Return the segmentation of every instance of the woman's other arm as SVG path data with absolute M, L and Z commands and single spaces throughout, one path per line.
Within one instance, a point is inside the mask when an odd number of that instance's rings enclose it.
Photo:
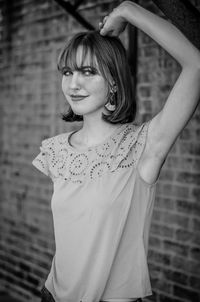
M 200 93 L 200 52 L 174 25 L 134 3 L 129 1 L 125 1 L 110 14 L 101 30 L 101 34 L 118 35 L 122 30 L 126 21 L 136 26 L 147 34 L 168 52 L 181 66 L 181 72 L 162 109 L 151 121 L 149 128 L 146 146 L 140 161 L 140 174 L 147 182 L 152 183 L 157 179 L 161 167 L 169 151 L 180 133 L 192 116 L 198 104 Z

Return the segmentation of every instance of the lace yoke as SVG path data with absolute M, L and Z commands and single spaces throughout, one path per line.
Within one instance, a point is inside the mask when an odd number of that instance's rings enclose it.
M 46 139 L 42 141 L 41 151 L 32 163 L 41 171 L 46 175 L 51 177 L 52 180 L 55 181 L 61 178 L 67 181 L 81 184 L 85 179 L 92 180 L 101 177 L 107 172 L 114 173 L 126 168 L 135 167 L 137 162 L 144 147 L 148 123 L 143 123 L 140 127 L 132 124 L 125 124 L 118 128 L 117 131 L 102 143 L 92 147 L 88 148 L 84 151 L 79 151 L 69 144 L 69 137 L 72 133 L 72 132 L 60 134 L 51 138 Z

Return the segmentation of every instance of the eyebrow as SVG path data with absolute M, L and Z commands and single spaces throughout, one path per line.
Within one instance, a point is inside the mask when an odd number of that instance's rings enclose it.
M 87 69 L 92 69 L 98 71 L 97 68 L 94 67 L 89 65 L 84 65 L 86 66 L 82 66 L 74 69 L 79 71 Z M 72 70 L 69 66 L 65 66 L 61 69 L 64 70 Z

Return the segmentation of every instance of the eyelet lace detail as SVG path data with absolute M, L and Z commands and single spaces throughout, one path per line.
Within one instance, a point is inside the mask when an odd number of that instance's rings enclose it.
M 145 144 L 147 131 L 148 127 L 148 123 L 144 123 L 140 127 L 132 124 L 126 124 L 123 128 L 118 130 L 114 136 L 110 137 L 110 139 L 102 144 L 83 152 L 78 151 L 71 148 L 68 142 L 68 137 L 71 133 L 64 133 L 51 138 L 46 139 L 42 141 L 41 151 L 32 163 L 41 171 L 45 174 L 51 177 L 53 181 L 61 178 L 65 180 L 65 181 L 82 184 L 86 179 L 93 180 L 103 176 L 106 172 L 110 171 L 112 173 L 118 172 L 123 169 L 131 168 L 135 168 Z

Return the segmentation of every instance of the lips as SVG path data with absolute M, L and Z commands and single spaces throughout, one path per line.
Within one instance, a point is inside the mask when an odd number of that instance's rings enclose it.
M 86 98 L 87 97 L 89 96 L 77 95 L 70 95 L 70 96 L 73 102 L 74 101 L 80 101 Z

